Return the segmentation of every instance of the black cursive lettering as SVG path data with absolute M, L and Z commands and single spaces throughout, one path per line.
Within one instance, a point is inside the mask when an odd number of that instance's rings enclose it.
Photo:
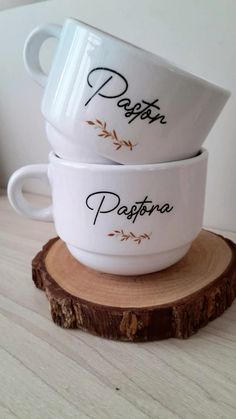
M 119 207 L 121 200 L 118 194 L 108 191 L 99 191 L 90 194 L 86 200 L 86 205 L 90 210 L 95 211 L 95 216 L 93 222 L 94 226 L 95 225 L 100 214 L 107 214 L 116 211 L 117 215 L 124 216 L 134 224 L 137 218 L 145 215 L 150 216 L 155 212 L 162 214 L 171 212 L 173 210 L 174 206 L 168 203 L 160 204 L 153 204 L 152 200 L 148 199 L 147 195 L 142 201 L 136 201 L 132 206 L 123 205 Z
M 95 90 L 85 103 L 85 107 L 92 101 L 94 97 L 99 96 L 106 99 L 115 99 L 124 95 L 128 89 L 128 82 L 124 76 L 118 72 L 112 69 L 104 67 L 97 67 L 90 71 L 87 77 L 87 83 L 91 89 L 95 88 Z M 142 120 L 148 120 L 148 123 L 151 124 L 157 121 L 161 124 L 167 124 L 166 116 L 160 113 L 160 108 L 157 104 L 159 101 L 158 97 L 152 101 L 142 100 L 136 103 L 132 103 L 131 99 L 127 97 L 118 100 L 117 105 L 119 108 L 123 108 L 125 112 L 124 115 L 128 120 L 128 124 L 130 124 L 138 118 Z M 92 80 L 96 75 L 98 79 Z
M 116 193 L 104 191 L 100 191 L 102 192 L 96 192 L 89 195 L 86 200 L 86 205 L 89 209 L 93 211 L 95 208 L 91 207 L 92 203 L 90 202 L 92 197 L 99 195 L 101 196 L 101 199 L 100 204 L 98 200 L 98 205 L 93 223 L 95 225 L 99 214 L 103 214 L 111 212 L 115 210 L 118 206 L 120 202 L 120 198 Z M 116 198 L 115 205 L 111 206 L 113 207 L 106 210 L 102 210 L 102 207 L 106 197 L 110 195 L 110 196 L 114 196 Z
M 93 88 L 93 86 L 91 82 L 91 75 L 95 72 L 99 72 L 99 75 L 104 75 L 109 77 L 99 86 L 93 94 L 87 101 L 85 104 L 86 107 L 90 101 L 97 95 L 107 99 L 113 99 L 119 97 L 125 93 L 127 91 L 128 87 L 128 83 L 126 79 L 121 74 L 114 70 L 108 68 L 102 67 L 99 67 L 92 69 L 89 73 L 87 77 L 87 82 L 90 87 Z M 120 82 L 122 82 L 117 84 L 124 84 L 123 88 L 122 90 L 112 94 L 110 93 L 109 95 L 104 92 L 104 88 L 107 84 L 111 84 L 110 88 L 113 89 L 119 79 Z M 114 75 L 118 76 L 114 78 Z M 109 82 L 112 80 L 112 83 Z M 113 80 L 115 80 L 114 84 Z

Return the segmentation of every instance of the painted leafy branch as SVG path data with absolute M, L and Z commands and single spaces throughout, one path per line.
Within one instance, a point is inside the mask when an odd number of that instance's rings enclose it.
M 116 148 L 117 151 L 123 147 L 127 147 L 131 152 L 133 149 L 137 144 L 133 144 L 130 140 L 119 139 L 117 134 L 115 130 L 114 129 L 110 131 L 107 129 L 107 125 L 106 122 L 101 122 L 101 121 L 97 119 L 94 121 L 86 121 L 89 125 L 94 127 L 94 128 L 99 130 L 99 132 L 98 137 L 102 137 L 106 139 L 107 138 L 112 140 L 113 144 Z
M 119 241 L 124 241 L 131 240 L 137 244 L 140 244 L 142 240 L 150 240 L 151 235 L 152 233 L 147 234 L 147 233 L 142 234 L 140 235 L 136 235 L 132 232 L 125 233 L 122 229 L 120 230 L 115 230 L 108 234 L 109 237 L 115 237 L 119 239 L 121 240 Z

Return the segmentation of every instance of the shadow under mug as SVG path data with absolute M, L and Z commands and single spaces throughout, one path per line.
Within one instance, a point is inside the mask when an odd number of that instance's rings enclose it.
M 175 263 L 185 255 L 202 227 L 208 153 L 203 149 L 195 158 L 168 163 L 145 165 L 106 165 L 84 164 L 63 160 L 50 153 L 48 165 L 32 165 L 21 168 L 11 176 L 8 186 L 8 196 L 11 204 L 18 212 L 36 220 L 47 221 L 54 221 L 57 233 L 66 244 L 72 255 L 85 265 L 102 272 L 123 275 L 139 275 L 161 270 Z M 25 180 L 36 177 L 51 184 L 52 206 L 41 209 L 33 207 L 23 196 L 22 191 Z
M 29 35 L 25 43 L 24 54 L 25 67 L 34 80 L 45 88 L 42 104 L 42 112 L 46 120 L 62 134 L 67 140 L 58 154 L 57 144 L 54 145 L 54 152 L 64 158 L 74 160 L 76 147 L 83 147 L 110 160 L 124 164 L 145 164 L 185 159 L 196 155 L 230 95 L 229 91 L 185 71 L 166 60 L 149 52 L 145 51 L 93 27 L 71 18 L 66 20 L 63 26 L 51 24 L 39 26 Z M 51 37 L 56 37 L 59 41 L 48 77 L 43 71 L 39 61 L 40 48 L 44 41 Z

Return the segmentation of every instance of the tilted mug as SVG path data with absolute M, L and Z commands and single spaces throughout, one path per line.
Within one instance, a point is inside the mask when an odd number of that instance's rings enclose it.
M 45 118 L 61 135 L 62 142 L 53 145 L 55 153 L 66 159 L 79 161 L 79 155 L 76 151 L 80 145 L 110 160 L 125 164 L 144 164 L 185 159 L 196 155 L 230 95 L 227 90 L 185 71 L 159 56 L 150 53 L 75 19 L 68 18 L 63 26 L 50 24 L 38 27 L 30 34 L 25 43 L 24 58 L 26 68 L 35 81 L 45 88 L 42 104 L 42 112 Z M 39 61 L 39 54 L 42 43 L 49 37 L 57 37 L 59 42 L 48 77 L 43 71 Z

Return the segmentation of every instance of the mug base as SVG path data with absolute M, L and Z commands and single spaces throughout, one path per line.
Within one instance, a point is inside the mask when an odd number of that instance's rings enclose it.
M 180 247 L 163 252 L 145 255 L 140 255 L 136 256 L 132 255 L 127 256 L 121 255 L 109 255 L 96 253 L 83 250 L 71 245 L 66 244 L 68 249 L 72 255 L 74 257 L 80 262 L 88 267 L 101 272 L 111 274 L 128 276 L 149 274 L 150 273 L 159 271 L 169 267 L 183 258 L 188 251 L 192 243 L 188 243 Z
M 117 165 L 118 163 L 111 161 L 111 160 L 99 155 L 83 146 L 78 144 L 79 143 L 74 144 L 70 139 L 66 137 L 50 124 L 46 121 L 46 132 L 48 140 L 52 148 L 57 156 L 65 160 L 78 162 L 81 163 L 86 163 L 112 165 Z

